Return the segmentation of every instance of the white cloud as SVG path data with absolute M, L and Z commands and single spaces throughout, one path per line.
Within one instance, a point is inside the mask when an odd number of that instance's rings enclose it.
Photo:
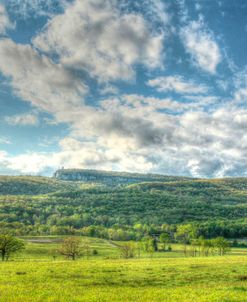
M 0 137 L 0 144 L 3 145 L 1 144 L 7 145 L 12 144 L 11 140 L 9 138 L 5 137 Z
M 108 0 L 103 2 L 99 0 L 88 0 L 82 1 L 76 0 L 71 5 L 66 8 L 64 14 L 58 15 L 51 19 L 45 30 L 38 35 L 33 41 L 34 46 L 48 53 L 56 53 L 59 57 L 60 62 L 64 65 L 89 72 L 90 76 L 96 77 L 102 81 L 133 78 L 135 74 L 133 67 L 136 64 L 143 64 L 150 68 L 162 66 L 161 55 L 163 44 L 163 34 L 156 34 L 150 29 L 148 24 L 141 15 L 130 13 L 121 14 L 117 9 L 115 1 Z
M 128 79 L 134 76 L 134 65 L 140 63 L 150 68 L 160 66 L 161 53 L 163 42 L 163 34 L 155 34 L 148 24 L 141 15 L 130 13 L 121 14 L 118 10 L 115 1 L 107 1 L 103 3 L 99 0 L 87 0 L 85 1 L 75 1 L 69 5 L 65 6 L 65 12 L 60 15 L 53 16 L 43 32 L 34 39 L 34 45 L 28 45 L 18 44 L 9 39 L 0 39 L 0 71 L 4 76 L 9 78 L 16 94 L 24 100 L 28 101 L 34 106 L 41 110 L 54 114 L 56 122 L 73 122 L 73 117 L 80 115 L 81 120 L 84 109 L 86 113 L 94 111 L 83 105 L 85 96 L 88 90 L 82 75 L 87 70 L 90 77 L 95 77 L 101 81 L 112 79 Z M 50 55 L 55 52 L 59 56 L 56 62 L 50 59 Z M 111 92 L 116 92 L 110 84 L 105 83 L 106 93 L 111 87 Z
M 107 84 L 108 85 L 103 86 L 100 90 L 100 93 L 101 95 L 118 94 L 119 92 L 118 88 L 116 86 Z
M 37 153 L 33 152 L 35 153 L 28 153 L 15 156 L 13 156 L 5 155 L 5 163 L 4 165 L 5 169 L 9 169 L 10 171 L 17 172 L 17 171 L 22 174 L 38 174 L 48 168 L 54 168 L 56 163 L 56 158 L 51 154 L 41 154 Z
M 74 107 L 80 106 L 83 100 L 83 97 L 87 91 L 86 86 L 68 70 L 59 64 L 54 64 L 51 60 L 46 57 L 41 55 L 29 45 L 23 45 L 15 43 L 9 39 L 0 40 L 0 71 L 12 81 L 12 85 L 17 95 L 23 99 L 29 101 L 33 105 L 45 111 L 53 113 L 60 111 L 65 111 Z
M 165 2 L 161 0 L 149 0 L 146 7 L 148 7 L 148 11 L 151 12 L 154 19 L 158 19 L 163 25 L 165 25 L 170 21 L 170 17 L 168 13 L 167 12 L 167 8 Z
M 191 56 L 195 64 L 205 71 L 212 74 L 216 73 L 217 66 L 221 62 L 222 58 L 220 50 L 218 45 L 213 35 L 206 27 L 202 20 L 197 21 L 191 21 L 185 26 L 181 29 L 181 37 L 184 44 L 186 50 Z
M 17 17 L 22 19 L 26 19 L 32 17 L 32 18 L 36 16 L 50 16 L 57 12 L 57 11 L 62 10 L 65 5 L 70 1 L 68 0 L 1 0 L 4 1 L 6 5 L 11 12 L 13 14 Z
M 116 96 L 98 101 L 95 107 L 83 101 L 88 91 L 84 78 L 88 77 L 99 81 L 105 94 L 116 93 L 114 80 L 128 80 L 134 78 L 136 64 L 143 64 L 149 69 L 162 67 L 162 51 L 164 34 L 156 31 L 141 14 L 118 10 L 117 1 L 86 0 L 82 1 L 76 0 L 66 7 L 63 14 L 52 16 L 46 27 L 33 41 L 33 45 L 20 45 L 8 39 L 0 39 L 0 72 L 9 78 L 16 94 L 36 107 L 53 115 L 55 123 L 68 123 L 70 134 L 59 142 L 60 151 L 47 153 L 29 152 L 15 156 L 0 151 L 0 166 L 6 170 L 28 174 L 53 170 L 61 166 L 69 168 L 93 168 L 136 171 L 159 172 L 170 174 L 183 174 L 200 176 L 246 175 L 247 159 L 247 111 L 234 106 L 232 102 L 221 105 L 216 97 L 206 95 L 208 88 L 193 81 L 178 76 L 157 78 L 149 81 L 149 85 L 161 91 L 172 91 L 182 95 L 174 100 L 170 98 L 161 99 L 134 94 Z M 180 33 L 187 50 L 191 55 L 195 63 L 205 71 L 215 73 L 221 58 L 220 50 L 211 32 L 207 30 L 202 21 L 188 23 L 186 18 L 187 24 Z M 36 123 L 33 117 L 9 117 L 9 121 L 15 124 Z M 165 19 L 164 8 L 159 1 L 152 12 L 162 9 L 159 18 Z M 242 97 L 246 85 L 240 84 L 238 92 Z M 209 112 L 204 108 L 215 103 Z M 235 100 L 241 99 L 236 92 Z
M 148 85 L 157 89 L 157 91 L 162 92 L 168 92 L 173 91 L 180 94 L 203 94 L 207 92 L 208 88 L 204 85 L 199 84 L 192 81 L 185 80 L 183 77 L 179 76 L 163 76 L 148 81 Z
M 15 28 L 14 27 L 14 25 L 10 20 L 5 8 L 5 6 L 0 3 L 0 35 L 3 34 L 5 34 L 7 29 Z
M 3 160 L 5 157 L 7 153 L 4 151 L 0 150 L 0 160 Z
M 178 115 L 171 115 L 157 110 L 159 104 L 157 99 L 131 95 L 132 96 L 124 96 L 120 99 L 114 98 L 103 101 L 101 109 L 93 110 L 89 113 L 85 111 L 65 117 L 71 119 L 72 131 L 69 137 L 60 140 L 60 151 L 56 153 L 38 154 L 27 154 L 21 158 L 5 157 L 7 167 L 13 169 L 18 166 L 22 173 L 36 173 L 63 166 L 70 168 L 92 168 L 135 171 L 158 172 L 169 174 L 181 174 L 199 177 L 221 177 L 227 175 L 246 175 L 247 159 L 247 138 L 246 134 L 247 126 L 247 109 L 240 109 L 229 104 L 218 108 L 212 112 L 194 111 L 186 111 Z M 28 161 L 29 155 L 33 159 Z M 232 112 L 230 117 L 228 111 Z
M 234 107 L 228 108 L 224 106 L 211 113 L 203 112 L 187 112 L 178 116 L 172 116 L 158 112 L 145 112 L 145 119 L 141 110 L 132 109 L 121 108 L 121 114 L 114 109 L 115 114 L 101 112 L 87 121 L 86 125 L 91 125 L 89 136 L 83 136 L 84 132 L 81 128 L 60 141 L 60 151 L 55 153 L 29 153 L 14 157 L 7 154 L 2 154 L 1 165 L 10 170 L 25 173 L 39 173 L 49 170 L 54 170 L 58 167 L 63 166 L 67 168 L 97 168 L 101 169 L 151 172 L 161 172 L 167 174 L 181 174 L 199 177 L 217 177 L 242 175 L 246 177 L 247 159 L 247 138 L 246 134 L 247 126 L 247 111 Z M 228 116 L 231 109 L 232 115 Z
M 235 88 L 234 97 L 234 98 L 233 102 L 239 104 L 246 104 L 247 98 L 247 67 L 245 66 L 242 71 L 236 73 L 233 83 Z
M 14 126 L 18 125 L 23 126 L 30 125 L 28 126 L 33 126 L 38 125 L 39 121 L 38 117 L 36 114 L 30 113 L 26 113 L 24 114 L 20 114 L 11 116 L 7 116 L 5 119 L 7 123 Z

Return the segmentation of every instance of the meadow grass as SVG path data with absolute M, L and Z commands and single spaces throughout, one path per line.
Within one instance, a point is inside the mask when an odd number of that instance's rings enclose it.
M 137 302 L 162 301 L 219 301 L 247 301 L 247 267 L 246 256 L 225 256 L 223 257 L 195 258 L 164 258 L 123 260 L 119 259 L 110 259 L 70 261 L 8 262 L 0 264 L 0 301 L 6 302 L 27 301 L 104 301 L 133 301 Z
M 113 302 L 117 301 L 130 302 L 195 302 L 199 301 L 206 302 L 227 302 L 231 301 L 242 302 L 247 301 L 247 260 L 246 253 L 240 256 L 233 253 L 222 257 L 218 256 L 197 258 L 183 257 L 179 250 L 179 245 L 173 246 L 174 251 L 170 253 L 158 253 L 150 257 L 142 254 L 143 258 L 127 260 L 119 258 L 119 253 L 115 245 L 103 239 L 84 238 L 100 253 L 88 259 L 82 258 L 76 261 L 67 261 L 60 257 L 53 261 L 49 250 L 59 248 L 61 237 L 53 237 L 49 242 L 41 238 L 25 238 L 29 241 L 25 252 L 8 262 L 0 262 L 0 302 L 29 302 L 33 301 L 64 302 L 82 301 L 89 302 Z

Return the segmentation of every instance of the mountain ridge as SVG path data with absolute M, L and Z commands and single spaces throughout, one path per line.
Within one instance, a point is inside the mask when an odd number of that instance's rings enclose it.
M 134 183 L 146 181 L 167 181 L 184 180 L 188 180 L 193 178 L 181 176 L 164 175 L 153 173 L 138 173 L 126 172 L 112 171 L 89 169 L 60 169 L 55 172 L 53 176 L 55 179 L 71 181 L 95 182 L 100 182 L 108 184 L 119 184 Z

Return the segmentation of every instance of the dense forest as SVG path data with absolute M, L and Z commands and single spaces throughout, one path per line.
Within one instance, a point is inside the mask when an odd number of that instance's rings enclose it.
M 128 239 L 137 239 L 148 234 L 158 234 L 165 232 L 172 238 L 180 225 L 193 225 L 197 230 L 198 236 L 209 238 L 220 236 L 231 238 L 238 238 L 247 236 L 247 178 L 207 179 L 194 179 L 174 177 L 162 177 L 156 176 L 152 180 L 152 176 L 146 177 L 153 181 L 145 181 L 140 177 L 140 183 L 136 182 L 137 176 L 125 173 L 124 177 L 128 178 L 127 184 L 111 185 L 107 184 L 104 179 L 110 180 L 109 171 L 107 175 L 101 175 L 95 183 L 89 179 L 85 181 L 67 181 L 54 178 L 24 176 L 14 177 L 0 177 L 0 229 L 8 230 L 15 235 L 41 235 L 82 234 L 119 240 Z M 113 173 L 111 182 L 116 184 L 116 178 L 124 176 Z

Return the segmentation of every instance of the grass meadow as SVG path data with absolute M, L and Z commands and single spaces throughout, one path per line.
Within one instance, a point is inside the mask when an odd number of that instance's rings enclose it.
M 98 254 L 87 258 L 81 258 L 76 261 L 67 261 L 61 256 L 56 256 L 60 245 L 61 237 L 30 238 L 26 237 L 26 250 L 9 261 L 0 263 L 0 302 L 27 302 L 35 301 L 70 302 L 74 301 L 97 302 L 114 301 L 132 302 L 161 302 L 168 301 L 189 302 L 193 301 L 213 302 L 234 301 L 239 302 L 247 301 L 247 249 L 235 249 L 225 256 L 201 257 L 183 257 L 182 247 L 178 245 L 172 245 L 173 251 L 156 253 L 152 256 L 143 254 L 139 259 L 124 260 L 119 258 L 119 252 L 114 243 L 102 239 L 84 238 L 82 239 L 88 241 L 93 249 L 97 249 Z

